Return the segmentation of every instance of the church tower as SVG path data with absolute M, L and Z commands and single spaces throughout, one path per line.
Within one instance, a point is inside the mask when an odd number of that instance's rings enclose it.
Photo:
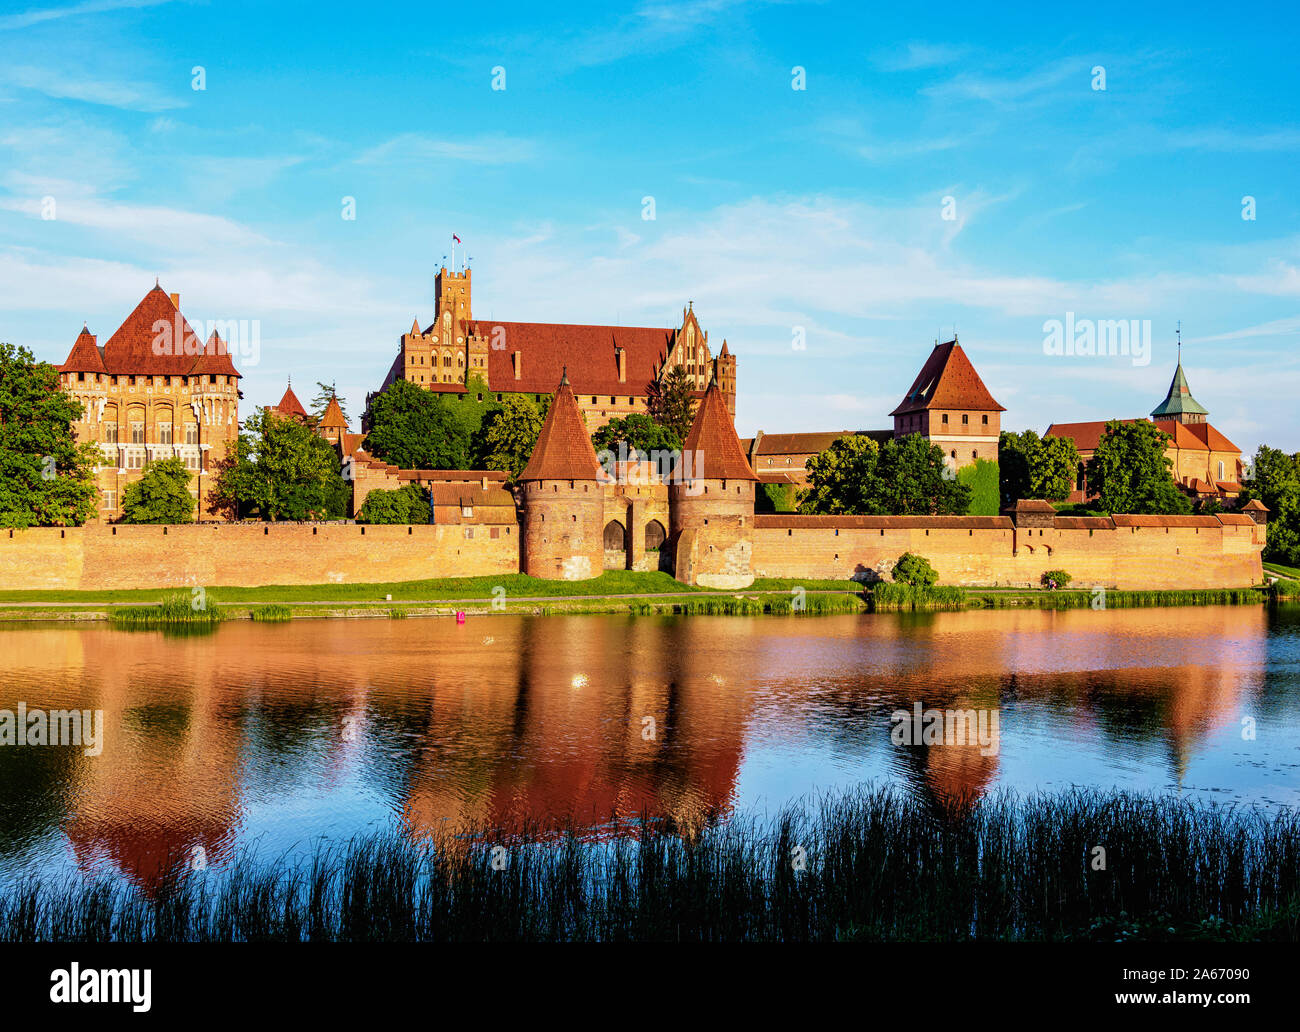
M 688 584 L 724 589 L 747 588 L 754 580 L 752 565 L 756 477 L 737 438 L 723 393 L 716 378 L 711 381 L 698 408 L 679 461 L 669 484 L 670 534 L 676 578 Z
M 1202 406 L 1192 397 L 1187 379 L 1181 365 L 1181 344 L 1175 373 L 1164 401 L 1151 412 L 1151 416 L 1154 421 L 1172 420 L 1184 424 L 1202 424 L 1208 422 L 1208 410 Z
M 523 573 L 536 577 L 559 580 L 581 580 L 598 576 L 603 570 L 604 491 L 601 482 L 601 470 L 565 370 L 530 458 L 519 478 L 523 491 Z

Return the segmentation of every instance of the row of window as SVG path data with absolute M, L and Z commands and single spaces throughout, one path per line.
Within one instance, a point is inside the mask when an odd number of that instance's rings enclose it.
M 203 384 L 203 376 L 159 376 L 104 374 L 78 372 L 76 376 L 79 383 L 87 382 L 88 374 L 92 383 L 100 383 L 116 385 L 121 381 L 131 386 L 150 385 L 159 387 L 167 386 L 169 380 L 171 386 L 189 386 L 192 378 L 197 386 Z M 228 375 L 207 374 L 207 383 L 211 385 L 220 384 L 230 386 L 235 384 L 236 377 Z M 71 374 L 64 374 L 63 383 L 68 383 Z
M 139 422 L 131 422 L 129 429 L 129 438 L 125 441 L 120 441 L 120 429 L 117 422 L 103 424 L 103 443 L 114 444 L 121 443 L 146 444 L 145 424 Z M 174 444 L 172 423 L 160 423 L 155 425 L 158 439 L 156 443 L 166 445 Z M 200 445 L 200 427 L 196 424 L 184 424 L 184 443 L 188 445 Z
M 146 460 L 146 452 L 142 450 L 127 449 L 123 458 L 123 469 L 130 470 L 143 470 Z M 202 457 L 201 453 L 194 452 L 182 456 L 186 468 L 192 471 L 203 472 Z
M 919 429 L 922 425 L 922 415 L 917 414 L 900 417 L 902 429 Z M 949 413 L 941 413 L 941 425 L 949 425 Z M 961 418 L 961 425 L 969 425 L 970 419 L 969 414 L 962 413 Z M 981 414 L 981 425 L 989 426 L 989 414 Z

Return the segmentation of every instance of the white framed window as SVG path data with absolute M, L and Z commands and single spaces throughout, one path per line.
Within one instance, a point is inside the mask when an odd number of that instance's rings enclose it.
M 105 510 L 114 510 L 117 508 L 116 499 L 116 491 L 112 490 L 106 490 L 102 492 L 102 508 Z

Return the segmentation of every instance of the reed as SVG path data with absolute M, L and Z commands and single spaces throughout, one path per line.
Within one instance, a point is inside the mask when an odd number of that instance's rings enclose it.
M 629 611 L 636 615 L 665 614 L 696 616 L 703 615 L 753 616 L 764 615 L 826 615 L 866 611 L 860 596 L 845 593 L 824 595 L 808 594 L 798 598 L 792 594 L 772 597 L 756 597 L 738 596 L 722 598 L 714 597 L 685 599 L 671 602 L 641 601 L 629 603 Z
M 126 881 L 23 881 L 0 896 L 0 939 L 8 941 L 709 941 L 1263 939 L 1300 941 L 1300 815 L 1218 807 L 1176 797 L 1076 790 L 1057 795 L 998 794 L 942 813 L 901 789 L 868 785 L 787 808 L 769 819 L 755 814 L 686 828 L 659 821 L 603 825 L 599 838 L 571 826 L 509 834 L 487 828 L 473 835 L 414 841 L 389 832 L 320 848 L 302 861 L 266 860 L 245 852 L 221 870 L 181 874 L 145 891 Z M 1104 869 L 1098 869 L 1097 845 L 1105 846 Z
M 292 611 L 289 606 L 280 604 L 267 604 L 254 607 L 250 612 L 250 619 L 256 622 L 286 622 L 292 620 Z
M 406 609 L 398 608 L 388 608 L 388 615 L 390 619 L 399 620 L 408 618 L 408 613 Z
M 218 606 L 206 603 L 200 608 L 194 608 L 192 594 L 185 592 L 168 593 L 157 605 L 124 607 L 112 610 L 111 616 L 115 625 L 128 628 L 151 628 L 175 626 L 194 626 L 213 625 L 225 620 L 225 612 Z
M 1300 580 L 1284 579 L 1279 579 L 1271 585 L 1271 594 L 1276 599 L 1300 599 Z
M 962 609 L 967 605 L 967 594 L 965 590 L 957 586 L 917 585 L 882 581 L 875 584 L 871 591 L 871 606 L 873 610 L 936 609 Z

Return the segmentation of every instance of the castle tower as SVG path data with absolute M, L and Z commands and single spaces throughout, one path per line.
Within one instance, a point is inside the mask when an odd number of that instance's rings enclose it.
M 899 439 L 915 433 L 941 448 L 951 468 L 959 469 L 980 460 L 997 462 L 1001 412 L 1006 410 L 992 397 L 954 335 L 954 340 L 942 344 L 937 342 L 902 401 L 890 414 L 894 421 L 894 438 Z
M 601 470 L 565 370 L 528 463 L 518 479 L 523 489 L 523 573 L 533 576 L 559 580 L 580 580 L 598 576 L 603 570 L 604 493 L 600 481 Z
M 736 409 L 736 358 L 730 351 L 725 338 L 716 361 L 716 376 L 719 387 L 724 396 L 728 413 L 734 424 Z
M 343 437 L 348 431 L 348 425 L 336 397 L 332 395 L 316 427 L 317 434 L 336 445 L 340 443 Z
M 755 475 L 744 454 L 728 412 L 725 397 L 715 377 L 704 394 L 669 486 L 670 536 L 676 578 L 688 584 L 727 589 L 747 587 L 753 582 L 752 560 L 754 533 Z

